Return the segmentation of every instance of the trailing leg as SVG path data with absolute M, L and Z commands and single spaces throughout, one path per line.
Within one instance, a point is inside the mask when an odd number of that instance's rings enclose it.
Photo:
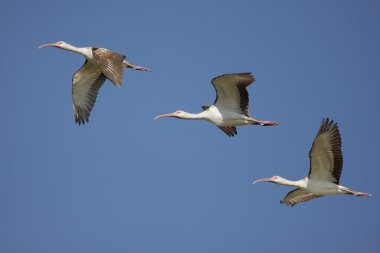
M 123 61 L 123 65 L 128 68 L 131 68 L 135 70 L 145 71 L 149 71 L 149 69 L 147 68 L 135 65 L 132 64 L 126 61 Z
M 346 189 L 341 190 L 344 192 L 344 193 L 353 195 L 358 196 L 364 196 L 369 197 L 372 195 L 368 193 L 358 192 L 354 191 L 346 188 Z
M 253 118 L 248 118 L 248 121 L 255 125 L 268 126 L 274 126 L 279 125 L 279 123 L 274 121 L 264 121 Z

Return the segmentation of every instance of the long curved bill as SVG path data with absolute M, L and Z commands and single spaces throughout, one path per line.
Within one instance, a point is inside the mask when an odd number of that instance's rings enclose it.
M 156 120 L 163 117 L 175 117 L 174 113 L 170 113 L 166 114 L 163 114 L 159 115 L 154 118 Z
M 38 47 L 39 49 L 45 47 L 57 46 L 57 43 L 47 43 L 49 44 L 44 44 Z
M 258 182 L 272 182 L 272 179 L 270 178 L 262 178 L 264 179 L 260 179 L 253 182 L 252 184 L 256 184 Z

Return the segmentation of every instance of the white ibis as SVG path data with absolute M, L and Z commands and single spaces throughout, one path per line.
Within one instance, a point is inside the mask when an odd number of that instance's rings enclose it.
M 72 76 L 72 94 L 75 122 L 79 124 L 84 124 L 89 121 L 90 113 L 95 103 L 98 91 L 107 78 L 116 86 L 120 86 L 123 79 L 123 68 L 125 67 L 137 70 L 148 71 L 147 68 L 138 66 L 131 64 L 124 60 L 126 56 L 116 53 L 104 48 L 87 47 L 78 48 L 60 40 L 59 42 L 41 45 L 39 48 L 46 47 L 54 47 L 78 53 L 84 56 L 86 60 L 80 69 Z
M 187 119 L 206 120 L 220 128 L 225 133 L 230 137 L 235 136 L 237 133 L 236 126 L 251 125 L 251 124 L 265 126 L 274 126 L 280 124 L 273 121 L 263 121 L 249 117 L 249 96 L 246 87 L 256 80 L 250 73 L 237 73 L 235 74 L 225 74 L 212 79 L 212 83 L 216 91 L 216 99 L 213 105 L 210 106 L 206 105 L 202 106 L 203 112 L 195 114 L 190 113 L 179 110 L 173 113 L 159 115 L 154 119 L 158 119 L 162 117 L 173 117 L 181 119 Z
M 354 191 L 346 187 L 339 185 L 339 182 L 342 170 L 343 162 L 343 156 L 341 148 L 341 139 L 337 123 L 334 123 L 328 119 L 323 119 L 318 133 L 313 143 L 309 153 L 310 163 L 310 168 L 308 176 L 298 181 L 291 181 L 278 176 L 256 180 L 253 184 L 260 182 L 270 182 L 278 184 L 297 187 L 297 189 L 290 191 L 280 203 L 293 206 L 299 202 L 303 202 L 326 195 L 347 194 L 358 196 L 371 196 L 371 194 Z

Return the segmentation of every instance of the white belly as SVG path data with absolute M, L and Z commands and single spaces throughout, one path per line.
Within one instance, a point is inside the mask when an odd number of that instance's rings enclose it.
M 307 190 L 312 193 L 318 195 L 328 195 L 339 194 L 343 194 L 342 190 L 341 192 L 338 185 L 330 182 L 323 181 L 319 181 L 309 180 L 307 184 Z
M 251 124 L 251 123 L 247 121 L 245 116 L 241 114 L 235 112 L 229 111 L 220 111 L 217 107 L 213 106 L 212 106 L 207 110 L 210 112 L 210 116 L 207 120 L 214 124 L 218 126 L 240 126 L 244 125 Z

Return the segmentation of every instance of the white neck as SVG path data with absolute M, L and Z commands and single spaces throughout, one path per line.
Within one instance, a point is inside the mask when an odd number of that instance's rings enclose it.
M 90 47 L 86 47 L 78 48 L 67 43 L 66 44 L 66 45 L 60 48 L 62 48 L 62 49 L 78 53 L 84 56 L 86 59 L 91 60 L 92 60 L 92 48 Z
M 282 179 L 278 181 L 278 184 L 284 185 L 297 187 L 302 188 L 306 188 L 307 184 L 307 177 L 296 181 L 294 181 L 283 178 Z
M 202 111 L 204 112 L 196 113 L 196 114 L 185 112 L 183 114 L 180 118 L 185 119 L 192 120 L 196 119 L 194 120 L 206 119 L 207 115 L 206 111 Z

